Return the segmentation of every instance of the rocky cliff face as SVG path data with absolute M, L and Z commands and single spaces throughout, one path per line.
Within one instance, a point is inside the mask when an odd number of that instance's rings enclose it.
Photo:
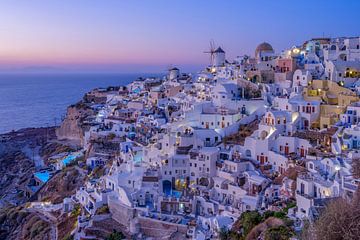
M 26 198 L 22 192 L 35 171 L 36 165 L 41 166 L 38 155 L 38 149 L 45 145 L 47 141 L 52 141 L 55 137 L 55 132 L 54 128 L 31 128 L 27 129 L 23 129 L 18 131 L 0 135 L 0 208 L 8 204 L 18 205 L 26 201 Z
M 84 131 L 85 127 L 83 123 L 84 119 L 93 114 L 93 111 L 84 104 L 85 103 L 80 102 L 80 103 L 68 107 L 66 116 L 60 127 L 56 130 L 56 134 L 59 140 L 71 140 L 81 145 L 83 144 Z
M 51 229 L 48 223 L 40 218 L 37 214 L 28 212 L 22 205 L 17 207 L 8 207 L 0 209 L 0 239 L 7 239 L 11 240 L 22 239 L 40 239 L 51 239 Z

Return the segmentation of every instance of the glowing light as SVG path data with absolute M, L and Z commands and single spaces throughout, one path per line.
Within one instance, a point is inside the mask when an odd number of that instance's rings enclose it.
M 339 171 L 341 169 L 339 165 L 336 165 L 335 168 L 336 171 Z
M 301 51 L 297 48 L 293 49 L 293 51 L 292 49 L 293 53 L 297 54 Z
M 328 189 L 324 191 L 324 194 L 326 197 L 330 197 L 331 194 L 330 189 L 329 191 Z

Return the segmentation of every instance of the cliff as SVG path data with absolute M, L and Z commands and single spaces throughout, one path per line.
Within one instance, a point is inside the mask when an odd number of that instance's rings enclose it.
M 93 114 L 93 110 L 86 105 L 82 102 L 80 102 L 75 105 L 72 105 L 68 107 L 66 116 L 61 125 L 56 131 L 56 134 L 59 140 L 70 140 L 80 145 L 82 145 L 84 141 L 84 131 L 86 127 L 84 124 L 85 119 Z
M 54 128 L 28 128 L 30 129 L 25 129 L 0 135 L 0 197 L 0 208 L 7 204 L 15 204 L 15 205 L 23 203 L 26 199 L 23 192 L 37 167 L 43 166 L 42 159 L 38 154 L 38 149 L 44 147 L 48 141 L 53 141 L 55 137 L 55 132 Z

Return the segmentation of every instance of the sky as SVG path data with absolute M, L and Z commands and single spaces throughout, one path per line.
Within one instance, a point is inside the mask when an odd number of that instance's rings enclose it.
M 0 0 L 0 71 L 59 71 L 90 72 L 121 72 L 128 73 L 163 72 L 170 66 L 177 66 L 186 71 L 195 71 L 209 63 L 209 56 L 204 53 L 209 47 L 210 39 L 225 50 L 227 59 L 246 54 L 253 55 L 257 45 L 265 41 L 270 43 L 277 52 L 315 37 L 360 36 L 360 20 L 359 16 L 360 0 L 274 0 L 228 1 L 202 0 L 89 0 L 30 0 Z

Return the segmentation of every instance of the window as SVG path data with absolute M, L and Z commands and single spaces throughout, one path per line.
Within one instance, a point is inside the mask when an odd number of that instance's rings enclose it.
M 300 186 L 300 194 L 302 194 L 303 195 L 305 191 L 305 187 L 304 183 L 301 183 Z

